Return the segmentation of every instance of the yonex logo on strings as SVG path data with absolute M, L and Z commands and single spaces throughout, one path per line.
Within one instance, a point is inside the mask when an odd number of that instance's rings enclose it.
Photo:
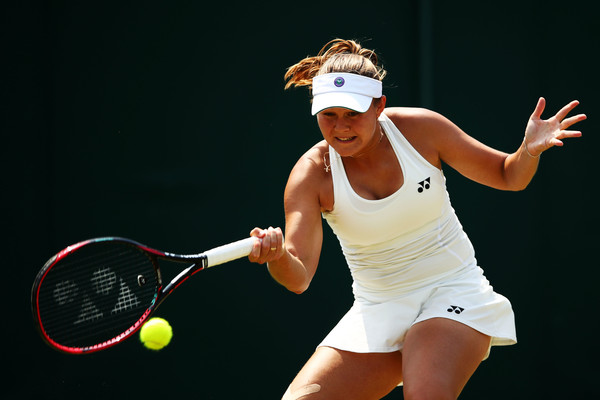
M 429 189 L 430 187 L 430 177 L 429 177 L 424 180 L 418 183 L 419 185 L 418 189 L 416 190 L 420 193 L 423 193 L 423 191 Z
M 450 308 L 447 309 L 447 312 L 453 312 L 457 314 L 461 314 L 464 310 L 464 308 L 457 306 L 451 305 Z
M 140 301 L 122 277 L 117 276 L 117 274 L 108 267 L 101 267 L 92 274 L 90 281 L 92 285 L 87 290 L 80 289 L 80 285 L 72 281 L 68 280 L 61 281 L 54 285 L 53 295 L 54 299 L 59 306 L 70 306 L 77 298 L 81 298 L 81 308 L 74 323 L 76 325 L 84 322 L 97 320 L 104 317 L 109 313 L 113 315 L 138 307 L 140 305 Z M 138 285 L 141 286 L 145 285 L 146 281 L 145 277 L 138 275 Z M 114 305 L 107 304 L 106 297 L 116 300 Z M 96 304 L 95 300 L 100 302 Z

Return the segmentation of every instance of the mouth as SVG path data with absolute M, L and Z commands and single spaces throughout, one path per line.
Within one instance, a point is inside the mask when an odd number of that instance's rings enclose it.
M 344 143 L 348 143 L 354 141 L 356 138 L 356 136 L 352 136 L 350 137 L 336 137 L 335 139 L 340 142 Z

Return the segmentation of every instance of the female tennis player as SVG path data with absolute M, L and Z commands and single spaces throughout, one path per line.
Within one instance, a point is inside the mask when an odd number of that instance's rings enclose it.
M 476 261 L 472 245 L 455 215 L 446 190 L 441 163 L 446 163 L 471 180 L 501 190 L 521 190 L 527 187 L 535 173 L 542 153 L 554 146 L 563 146 L 563 139 L 581 136 L 581 132 L 568 130 L 570 126 L 585 119 L 585 115 L 567 116 L 579 103 L 574 100 L 546 121 L 542 119 L 546 101 L 541 97 L 527 124 L 523 140 L 515 153 L 507 154 L 490 148 L 469 136 L 449 120 L 431 110 L 412 108 L 387 108 L 381 85 L 386 72 L 378 63 L 376 54 L 353 41 L 337 39 L 327 44 L 316 56 L 306 58 L 288 69 L 286 87 L 307 86 L 313 91 L 312 110 L 324 138 L 301 157 L 291 172 L 285 191 L 285 238 L 280 228 L 254 229 L 250 235 L 262 238 L 262 245 L 257 242 L 249 258 L 251 262 L 266 263 L 273 278 L 294 293 L 301 293 L 307 289 L 317 269 L 323 238 L 321 217 L 325 218 L 338 238 L 353 279 L 354 305 L 321 344 L 290 385 L 282 399 L 289 400 L 379 399 L 402 384 L 405 399 L 456 399 L 482 360 L 487 359 L 491 346 L 516 344 L 514 317 L 510 301 L 493 290 Z

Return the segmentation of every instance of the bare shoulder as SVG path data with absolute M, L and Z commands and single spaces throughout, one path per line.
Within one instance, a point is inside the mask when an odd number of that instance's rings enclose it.
M 321 210 L 328 210 L 333 200 L 331 174 L 329 168 L 329 147 L 326 141 L 322 140 L 301 156 L 291 171 L 286 188 L 285 195 L 285 204 L 291 204 L 300 201 L 313 203 L 314 200 Z
M 317 178 L 322 175 L 321 171 L 325 172 L 326 168 L 329 163 L 328 155 L 329 149 L 326 141 L 322 140 L 307 151 L 299 158 L 292 171 L 292 175 L 298 175 L 298 178 L 304 179 L 311 178 Z
M 385 108 L 384 114 L 390 119 L 403 135 L 418 152 L 434 166 L 441 167 L 441 162 L 439 154 L 439 144 L 441 138 L 450 136 L 447 134 L 457 128 L 446 118 L 442 115 L 434 111 L 423 108 L 399 107 Z
M 402 132 L 402 128 L 406 128 L 410 130 L 420 129 L 418 130 L 428 129 L 435 127 L 441 127 L 451 122 L 442 115 L 434 111 L 428 109 L 415 107 L 392 107 L 385 109 L 384 113 Z

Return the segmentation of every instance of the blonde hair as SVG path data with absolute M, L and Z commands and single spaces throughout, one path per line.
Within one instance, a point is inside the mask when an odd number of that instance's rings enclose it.
M 353 40 L 334 39 L 326 44 L 319 52 L 316 56 L 310 56 L 303 59 L 293 66 L 289 67 L 284 77 L 286 81 L 285 90 L 291 87 L 306 86 L 310 89 L 312 88 L 312 79 L 316 76 L 329 73 L 338 72 L 353 73 L 382 81 L 387 72 L 378 64 L 378 57 L 374 51 L 362 47 L 360 44 Z

